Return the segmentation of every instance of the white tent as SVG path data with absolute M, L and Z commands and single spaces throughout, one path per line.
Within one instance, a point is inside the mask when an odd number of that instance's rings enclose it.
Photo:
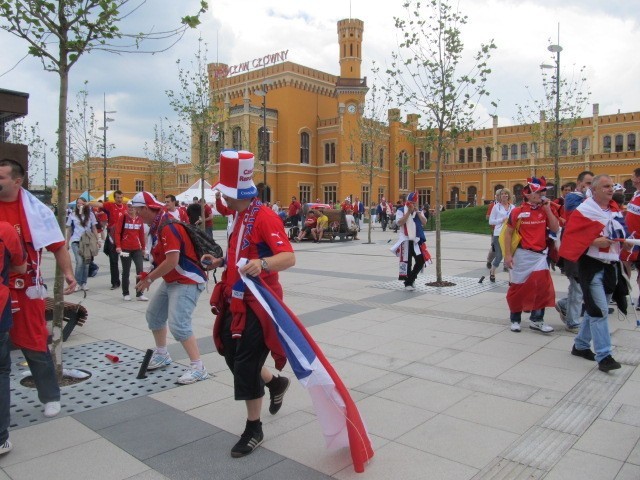
M 201 185 L 202 180 L 200 179 L 190 187 L 190 188 L 176 196 L 177 202 L 182 202 L 191 203 L 194 197 L 200 198 L 202 194 Z M 211 185 L 205 179 L 204 184 L 204 191 L 205 201 L 211 204 L 215 203 L 215 199 L 214 192 Z

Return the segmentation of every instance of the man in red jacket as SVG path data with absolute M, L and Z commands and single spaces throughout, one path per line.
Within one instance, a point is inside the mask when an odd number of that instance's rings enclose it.
M 115 228 L 114 234 L 116 251 L 120 256 L 122 264 L 122 291 L 124 301 L 131 301 L 129 290 L 130 281 L 129 280 L 131 265 L 132 261 L 136 269 L 136 275 L 139 276 L 143 270 L 143 253 L 145 250 L 145 242 L 144 225 L 140 217 L 137 216 L 129 201 L 127 212 L 119 218 Z M 138 301 L 148 301 L 148 298 L 141 291 L 136 291 L 136 297 Z

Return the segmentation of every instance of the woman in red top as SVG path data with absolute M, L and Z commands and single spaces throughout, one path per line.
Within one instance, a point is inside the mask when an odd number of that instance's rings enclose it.
M 135 265 L 136 271 L 136 275 L 139 276 L 143 270 L 143 252 L 145 249 L 145 238 L 143 222 L 135 213 L 134 209 L 128 204 L 127 213 L 119 217 L 115 229 L 114 235 L 116 251 L 120 256 L 122 264 L 122 279 L 121 283 L 123 296 L 124 301 L 131 301 L 131 297 L 129 291 L 129 279 L 132 260 Z M 136 297 L 138 301 L 148 301 L 148 298 L 141 291 L 136 291 Z

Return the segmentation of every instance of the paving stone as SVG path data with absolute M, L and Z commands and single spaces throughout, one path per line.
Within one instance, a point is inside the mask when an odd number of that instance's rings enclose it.
M 90 428 L 97 431 L 112 426 L 142 417 L 162 412 L 166 412 L 171 410 L 169 406 L 152 398 L 146 397 L 142 397 L 130 400 L 84 412 L 73 415 L 73 418 Z

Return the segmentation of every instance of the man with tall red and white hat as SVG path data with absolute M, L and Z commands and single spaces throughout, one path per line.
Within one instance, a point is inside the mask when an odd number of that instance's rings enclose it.
M 181 343 L 190 359 L 190 368 L 176 381 L 181 384 L 190 384 L 210 378 L 202 362 L 197 341 L 192 329 L 192 315 L 207 280 L 207 274 L 201 265 L 192 241 L 182 224 L 171 222 L 172 216 L 165 210 L 165 206 L 149 193 L 144 191 L 136 194 L 131 200 L 131 205 L 143 222 L 150 226 L 150 234 L 152 241 L 153 270 L 141 276 L 135 288 L 137 292 L 145 292 L 156 279 L 160 282 L 149 303 L 146 314 L 146 320 L 155 340 L 155 349 L 148 366 L 149 371 L 171 365 L 172 360 L 167 350 L 167 335 L 169 330 L 175 339 Z
M 220 191 L 229 209 L 235 213 L 228 240 L 228 249 L 225 259 L 209 258 L 212 268 L 226 266 L 220 281 L 216 286 L 211 298 L 212 311 L 217 313 L 214 328 L 214 343 L 234 375 L 234 395 L 236 400 L 244 400 L 246 404 L 247 418 L 245 429 L 240 439 L 231 449 L 231 456 L 237 458 L 250 454 L 264 440 L 260 415 L 265 385 L 270 391 L 270 413 L 275 414 L 280 408 L 285 393 L 290 383 L 286 377 L 273 375 L 263 366 L 270 351 L 278 370 L 283 369 L 286 359 L 282 346 L 278 340 L 274 325 L 258 306 L 258 302 L 250 290 L 246 290 L 240 274 L 258 278 L 281 299 L 283 292 L 277 273 L 295 265 L 295 256 L 279 217 L 256 198 L 258 191 L 253 181 L 254 157 L 252 153 L 244 151 L 224 150 L 220 158 L 220 180 L 213 188 Z M 237 263 L 246 261 L 240 268 Z
M 544 323 L 545 308 L 555 306 L 555 292 L 547 262 L 547 229 L 556 234 L 559 228 L 559 221 L 551 208 L 550 201 L 543 196 L 547 189 L 545 178 L 527 178 L 527 184 L 523 190 L 525 200 L 520 207 L 514 208 L 510 213 L 505 226 L 504 250 L 504 265 L 511 270 L 509 289 L 507 293 L 507 301 L 510 310 L 511 332 L 521 332 L 521 316 L 523 311 L 530 311 L 529 325 L 531 329 L 546 333 L 554 332 L 554 328 Z M 520 234 L 521 240 L 515 252 L 512 251 L 511 244 L 512 237 L 515 230 Z

